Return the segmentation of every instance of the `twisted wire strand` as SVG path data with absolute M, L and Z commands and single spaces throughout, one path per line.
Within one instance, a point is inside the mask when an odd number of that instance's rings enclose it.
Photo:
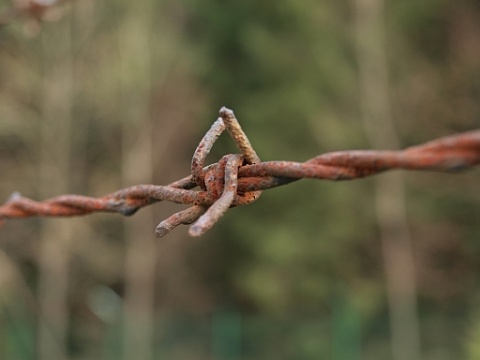
M 480 164 L 480 130 L 476 130 L 444 137 L 398 151 L 353 150 L 339 151 L 322 154 L 304 162 L 278 161 L 261 162 L 231 110 L 222 108 L 218 119 L 203 138 L 193 156 L 191 170 L 192 174 L 168 185 L 138 185 L 122 189 L 99 198 L 79 195 L 62 195 L 40 202 L 22 196 L 16 191 L 0 208 L 0 220 L 38 216 L 75 216 L 101 212 L 114 212 L 128 216 L 134 214 L 138 209 L 160 201 L 169 201 L 193 206 L 176 214 L 163 221 L 157 226 L 156 233 L 158 237 L 166 235 L 175 227 L 181 224 L 193 224 L 189 231 L 191 236 L 201 236 L 231 207 L 248 204 L 258 199 L 262 191 L 287 184 L 305 178 L 339 181 L 357 179 L 396 169 L 451 172 L 469 168 Z M 225 155 L 219 162 L 205 167 L 205 159 L 221 133 L 226 130 L 229 132 L 242 154 Z
M 396 169 L 442 171 L 447 172 L 456 171 L 472 167 L 480 163 L 480 129 L 468 132 L 448 136 L 419 145 L 396 151 L 355 150 L 351 151 L 341 151 L 322 154 L 303 163 L 286 161 L 271 161 L 242 167 L 239 171 L 239 177 L 284 177 L 297 180 L 303 178 L 308 178 L 332 180 L 351 180 L 377 174 L 384 171 Z M 273 182 L 272 187 L 278 186 Z
M 11 6 L 4 10 L 0 14 L 0 31 L 1 28 L 10 24 L 20 17 L 28 17 L 33 18 L 38 20 L 42 20 L 46 11 L 55 7 L 57 7 L 72 0 L 56 0 L 47 2 L 38 0 L 29 0 L 25 1 L 13 1 Z

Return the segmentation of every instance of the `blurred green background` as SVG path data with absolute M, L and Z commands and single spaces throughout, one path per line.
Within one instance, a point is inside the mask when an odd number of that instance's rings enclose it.
M 476 0 L 222 1 L 200 0 L 76 0 L 47 10 L 40 20 L 25 13 L 0 30 L 0 197 L 5 201 L 14 190 L 38 200 L 69 192 L 100 196 L 126 186 L 143 183 L 166 184 L 188 174 L 191 155 L 223 104 L 233 109 L 262 160 L 305 160 L 323 152 L 362 148 L 402 148 L 448 134 L 480 128 L 480 2 Z M 106 213 L 71 219 L 33 219 L 7 221 L 0 229 L 0 359 L 140 359 L 201 359 L 224 360 L 289 359 L 436 359 L 480 359 L 480 172 L 475 170 L 460 173 L 394 172 L 351 182 L 302 181 L 266 192 L 257 203 L 229 211 L 213 229 L 200 239 L 187 237 L 187 227 L 177 228 L 165 238 L 155 239 L 155 224 L 183 207 L 164 203 L 141 210 L 130 219 Z M 236 148 L 224 134 L 209 157 L 212 162 Z M 13 5 L 3 0 L 0 9 L 6 11 Z

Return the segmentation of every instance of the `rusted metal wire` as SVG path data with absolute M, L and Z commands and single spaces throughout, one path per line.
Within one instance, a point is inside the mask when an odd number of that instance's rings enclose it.
M 450 172 L 470 168 L 480 163 L 480 129 L 446 137 L 397 151 L 380 151 L 366 150 L 340 151 L 323 154 L 304 162 L 278 161 L 261 162 L 231 110 L 222 107 L 219 117 L 201 141 L 194 154 L 191 166 L 191 175 L 165 186 L 155 185 L 138 185 L 122 189 L 99 198 L 77 195 L 62 195 L 40 202 L 24 197 L 16 192 L 0 207 L 0 220 L 38 216 L 73 216 L 90 214 L 96 212 L 114 212 L 128 216 L 133 214 L 140 208 L 164 200 L 177 203 L 193 205 L 192 207 L 175 214 L 163 221 L 157 226 L 156 233 L 159 238 L 166 235 L 175 227 L 181 224 L 192 224 L 189 233 L 193 236 L 200 236 L 213 226 L 230 207 L 248 204 L 258 199 L 262 191 L 306 178 L 332 180 L 336 181 L 358 179 L 392 169 L 423 170 Z M 205 167 L 205 159 L 216 141 L 226 129 L 242 153 L 226 155 L 217 163 Z
M 20 17 L 25 17 L 39 21 L 44 21 L 45 15 L 48 11 L 65 3 L 72 0 L 24 0 L 22 1 L 13 1 L 11 6 L 7 9 L 0 13 L 0 28 L 7 25 L 11 24 L 15 20 Z

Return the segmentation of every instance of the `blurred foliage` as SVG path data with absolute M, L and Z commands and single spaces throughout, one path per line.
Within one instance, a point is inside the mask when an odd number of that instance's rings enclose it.
M 232 107 L 262 160 L 304 160 L 326 151 L 370 147 L 360 117 L 353 2 L 204 0 L 164 1 L 143 0 L 139 2 L 84 0 L 66 4 L 59 20 L 41 22 L 38 34 L 28 30 L 31 19 L 25 16 L 0 29 L 0 193 L 5 199 L 14 189 L 35 198 L 59 194 L 57 185 L 40 182 L 43 173 L 60 169 L 58 154 L 68 155 L 67 192 L 101 195 L 125 186 L 122 172 L 133 137 L 142 142 L 140 124 L 151 125 L 153 181 L 161 185 L 187 174 L 192 151 L 223 105 Z M 383 359 L 389 356 L 388 314 L 382 252 L 373 205 L 374 182 L 370 179 L 339 183 L 303 181 L 267 192 L 252 206 L 233 209 L 203 239 L 187 239 L 185 229 L 178 229 L 158 245 L 155 297 L 155 353 L 166 358 L 285 359 L 356 358 Z M 480 127 L 480 8 L 477 0 L 385 1 L 386 39 L 394 116 L 402 147 L 447 134 Z M 408 216 L 414 242 L 424 359 L 478 358 L 479 318 L 476 304 L 480 295 L 480 212 L 479 171 L 475 170 L 459 174 L 407 173 Z M 68 288 L 68 350 L 70 358 L 119 358 L 122 353 L 122 308 L 124 304 L 126 244 L 137 239 L 126 236 L 122 219 L 113 215 L 97 215 L 70 221 L 76 229 L 69 243 Z M 8 221 L 0 230 L 0 359 L 35 358 L 36 327 L 42 320 L 37 304 L 39 280 L 43 274 L 38 260 L 45 220 Z M 64 120 L 47 116 L 64 103 L 59 70 L 71 66 L 72 92 L 67 110 L 72 119 L 69 131 L 59 133 Z M 224 135 L 209 156 L 213 161 L 235 147 Z M 162 204 L 154 207 L 158 221 L 178 207 Z M 224 350 L 223 340 L 243 356 Z M 9 7 L 9 1 L 2 1 L 0 9 Z M 147 113 L 152 122 L 137 117 Z M 352 347 L 341 349 L 342 340 Z

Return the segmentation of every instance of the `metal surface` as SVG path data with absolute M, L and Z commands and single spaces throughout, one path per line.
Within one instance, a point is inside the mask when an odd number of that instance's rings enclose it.
M 305 162 L 277 161 L 261 162 L 231 110 L 223 108 L 219 111 L 221 116 L 207 133 L 196 150 L 192 162 L 192 175 L 165 186 L 153 185 L 135 185 L 98 198 L 78 195 L 62 195 L 40 202 L 35 201 L 15 193 L 0 207 L 0 220 L 38 216 L 73 216 L 90 214 L 96 212 L 115 212 L 126 216 L 134 214 L 140 208 L 164 200 L 193 206 L 170 217 L 159 224 L 156 231 L 158 237 L 164 236 L 172 229 L 181 224 L 193 224 L 189 231 L 191 236 L 200 236 L 213 226 L 229 207 L 248 204 L 257 200 L 263 190 L 280 186 L 304 178 L 335 180 L 350 180 L 374 175 L 387 170 L 397 169 L 442 171 L 447 172 L 470 168 L 480 163 L 480 130 L 472 131 L 445 137 L 399 151 L 382 151 L 362 150 L 333 152 L 320 155 Z M 219 162 L 205 167 L 205 159 L 216 140 L 226 128 L 243 154 L 232 154 L 224 156 Z M 198 186 L 201 190 L 191 190 Z M 228 125 L 224 122 L 227 117 Z

